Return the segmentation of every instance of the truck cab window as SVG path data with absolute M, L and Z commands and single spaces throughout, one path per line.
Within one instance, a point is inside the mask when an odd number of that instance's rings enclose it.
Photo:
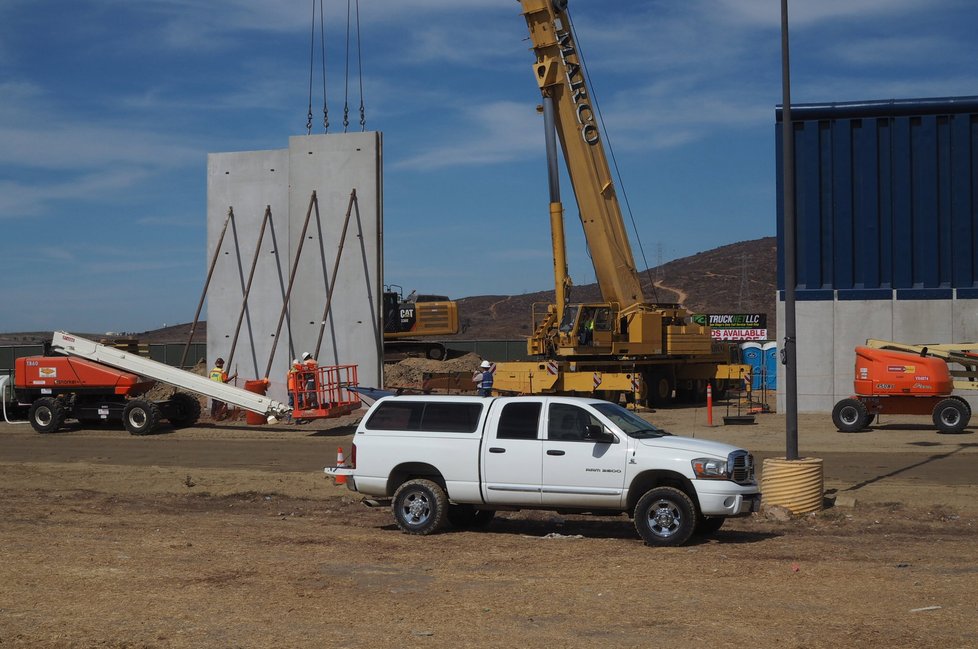
M 590 424 L 600 425 L 602 423 L 585 410 L 574 405 L 554 403 L 550 405 L 548 415 L 548 439 L 559 441 L 585 441 L 585 427 Z
M 542 404 L 538 402 L 513 402 L 505 405 L 500 414 L 497 435 L 497 439 L 537 439 L 541 409 Z

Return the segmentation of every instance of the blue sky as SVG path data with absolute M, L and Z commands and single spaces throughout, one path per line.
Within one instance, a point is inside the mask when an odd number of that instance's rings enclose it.
M 286 148 L 288 136 L 305 133 L 308 92 L 311 2 L 258 0 L 0 0 L 0 330 L 141 331 L 191 320 L 206 276 L 206 155 L 211 152 Z M 553 287 L 543 137 L 524 21 L 514 0 L 361 0 L 360 15 L 367 129 L 384 132 L 386 282 L 455 298 L 485 294 L 519 294 Z M 639 266 L 650 265 L 775 231 L 774 107 L 781 101 L 779 0 L 570 0 L 571 11 L 639 234 L 629 229 Z M 794 103 L 978 95 L 978 6 L 971 0 L 797 0 L 791 4 L 792 92 Z M 327 68 L 331 132 L 342 132 L 346 1 L 326 0 Z M 572 204 L 568 224 L 570 271 L 577 284 L 595 281 Z M 351 130 L 358 130 L 359 89 L 355 75 L 350 83 Z M 314 112 L 321 107 L 321 75 L 317 67 Z M 565 180 L 564 201 L 573 197 Z

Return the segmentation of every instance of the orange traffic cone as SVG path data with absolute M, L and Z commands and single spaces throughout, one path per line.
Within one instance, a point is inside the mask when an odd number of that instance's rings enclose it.
M 339 467 L 346 467 L 346 462 L 342 447 L 338 447 L 337 453 L 336 466 Z M 346 484 L 347 480 L 346 476 L 342 475 L 335 476 L 335 484 Z

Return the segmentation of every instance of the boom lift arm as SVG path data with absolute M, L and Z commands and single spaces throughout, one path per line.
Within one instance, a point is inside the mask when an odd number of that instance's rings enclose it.
M 265 416 L 272 423 L 292 412 L 290 407 L 265 396 L 226 384 L 131 353 L 92 341 L 66 332 L 55 331 L 52 338 L 52 349 L 66 355 L 75 356 L 201 394 Z

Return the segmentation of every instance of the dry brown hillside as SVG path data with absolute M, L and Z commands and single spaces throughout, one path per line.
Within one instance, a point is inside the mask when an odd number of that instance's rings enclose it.
M 768 237 L 731 244 L 672 261 L 643 272 L 643 288 L 647 299 L 662 303 L 681 302 L 692 311 L 699 313 L 764 313 L 768 315 L 768 329 L 775 330 L 776 252 L 776 238 Z M 475 296 L 458 300 L 465 331 L 457 337 L 465 339 L 507 339 L 530 335 L 531 310 L 535 303 L 544 304 L 554 301 L 554 290 L 512 296 Z M 600 300 L 596 283 L 574 287 L 572 301 Z

